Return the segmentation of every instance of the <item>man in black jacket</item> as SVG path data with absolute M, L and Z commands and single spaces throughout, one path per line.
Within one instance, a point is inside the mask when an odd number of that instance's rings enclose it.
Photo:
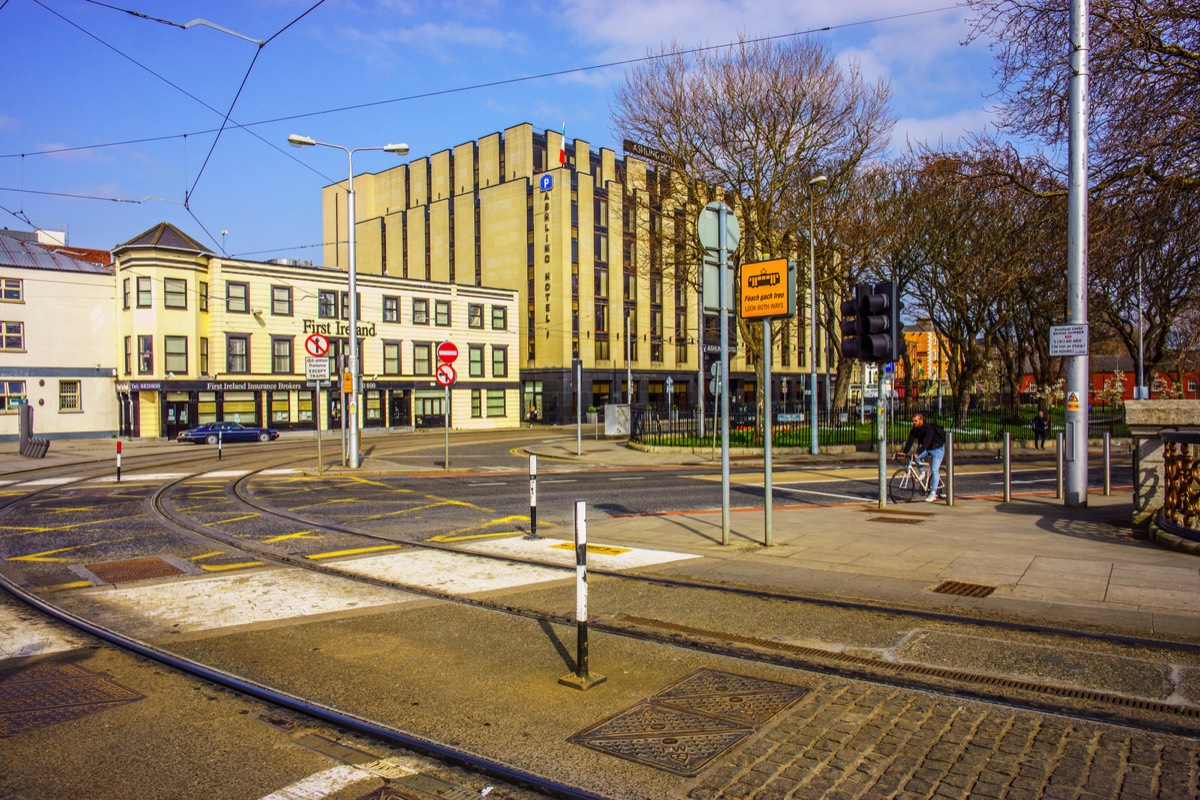
M 917 412 L 912 418 L 913 426 L 903 447 L 896 455 L 897 459 L 907 458 L 909 450 L 915 445 L 917 457 L 929 454 L 931 475 L 929 495 L 924 500 L 931 503 L 936 501 L 940 482 L 939 470 L 945 454 L 945 432 L 935 423 L 927 423 L 923 414 Z

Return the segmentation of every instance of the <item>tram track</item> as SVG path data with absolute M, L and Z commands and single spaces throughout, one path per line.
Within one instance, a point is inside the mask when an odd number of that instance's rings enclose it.
M 945 693 L 1100 721 L 1123 723 L 1191 736 L 1200 733 L 1200 707 L 1130 697 L 1122 694 L 929 665 L 883 660 L 875 656 L 781 643 L 767 636 L 753 636 L 671 620 L 621 613 L 593 618 L 589 624 L 594 630 L 667 645 L 853 679 L 877 681 L 908 688 Z M 753 602 L 766 601 L 798 606 L 814 606 L 883 616 L 913 618 L 924 622 L 1025 635 L 1049 636 L 1141 651 L 1176 652 L 1192 657 L 1200 654 L 1200 644 L 1087 631 L 880 604 L 849 601 L 657 575 L 631 574 L 615 570 L 591 569 L 590 574 L 637 585 L 706 593 Z M 574 625 L 569 615 L 492 599 L 464 596 L 412 584 L 353 573 L 329 563 L 316 563 L 304 556 L 220 535 L 205 526 L 179 518 L 161 504 L 170 487 L 162 487 L 155 500 L 159 512 L 174 523 L 227 546 L 242 548 L 259 558 L 352 581 L 563 626 Z M 471 559 L 482 559 L 554 570 L 568 578 L 575 568 L 552 562 L 463 549 L 446 543 L 396 537 L 274 507 L 260 502 L 248 489 L 259 470 L 234 479 L 226 488 L 227 496 L 258 514 L 414 550 L 436 550 Z
M 620 614 L 591 621 L 592 629 L 658 644 L 846 678 L 871 681 L 952 696 L 990 701 L 1032 710 L 1193 736 L 1200 732 L 1200 713 L 1194 708 L 1148 703 L 1114 694 L 1070 690 L 1060 686 L 999 679 L 960 671 L 890 663 L 855 653 L 837 653 L 656 617 Z M 156 646 L 132 639 L 134 652 L 294 711 L 438 758 L 555 797 L 594 797 L 586 792 L 466 753 L 439 744 L 372 721 L 228 673 L 228 683 L 220 670 L 182 658 Z M 643 585 L 699 592 L 716 592 L 725 597 L 820 606 L 885 615 L 909 616 L 925 621 L 1078 638 L 1102 644 L 1149 648 L 1195 654 L 1200 648 L 1191 643 L 1108 635 L 907 608 L 844 601 L 653 575 L 633 575 L 613 570 L 592 569 L 592 575 Z M 330 563 L 315 563 L 304 556 L 220 533 L 171 507 L 171 494 L 189 481 L 204 480 L 204 474 L 237 468 L 223 463 L 218 469 L 190 474 L 158 488 L 146 502 L 160 521 L 274 563 L 325 573 L 336 577 L 563 626 L 575 624 L 566 615 L 512 603 L 456 594 L 350 573 Z M 550 562 L 466 550 L 449 544 L 391 536 L 264 504 L 254 495 L 250 484 L 267 471 L 295 465 L 283 460 L 226 480 L 222 495 L 256 514 L 407 549 L 424 549 L 553 569 L 568 577 L 573 568 Z M 0 575 L 6 589 L 48 614 L 121 647 L 127 637 L 84 620 L 29 592 L 32 601 Z

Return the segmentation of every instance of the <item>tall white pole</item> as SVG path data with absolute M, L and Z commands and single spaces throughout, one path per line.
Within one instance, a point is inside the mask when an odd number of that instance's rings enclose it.
M 626 350 L 627 378 L 627 403 L 632 406 L 633 396 L 631 354 L 630 325 L 629 310 L 625 308 L 625 328 Z
M 730 542 L 731 521 L 730 516 L 729 397 L 729 313 L 731 300 L 727 278 L 728 270 L 728 240 L 727 236 L 728 210 L 726 204 L 720 203 L 718 215 L 719 282 L 719 320 L 720 338 L 719 343 L 720 373 L 718 377 L 720 397 L 722 534 L 722 546 L 728 546 Z
M 1137 298 L 1138 336 L 1137 387 L 1135 394 L 1135 399 L 1149 399 L 1149 394 L 1144 392 L 1145 381 L 1144 376 L 1144 336 L 1143 303 L 1143 257 L 1138 255 L 1138 294 Z
M 355 196 L 353 186 L 352 150 L 347 150 L 348 168 L 348 209 L 347 214 L 349 253 L 348 259 L 349 285 L 349 335 L 348 350 L 352 392 L 347 397 L 348 409 L 342 409 L 347 418 L 349 435 L 349 468 L 356 469 L 360 466 L 359 452 L 358 401 L 361 388 L 359 376 L 359 359 L 357 335 L 358 312 L 356 278 L 356 235 Z
M 1068 297 L 1067 320 L 1069 324 L 1084 325 L 1088 323 L 1087 300 L 1088 179 L 1087 145 L 1088 127 L 1088 9 L 1088 0 L 1071 0 L 1070 22 L 1069 150 L 1068 239 Z M 1063 504 L 1068 507 L 1087 507 L 1089 356 L 1068 356 L 1066 366 L 1067 407 L 1065 412 L 1066 432 L 1066 481 Z
M 811 432 L 810 443 L 810 453 L 814 455 L 819 453 L 817 397 L 817 347 L 816 336 L 817 328 L 816 319 L 815 238 L 812 189 L 813 184 L 810 180 L 809 188 L 810 222 L 809 228 L 810 256 L 809 272 L 810 278 L 810 296 L 809 300 L 810 318 L 810 428 Z

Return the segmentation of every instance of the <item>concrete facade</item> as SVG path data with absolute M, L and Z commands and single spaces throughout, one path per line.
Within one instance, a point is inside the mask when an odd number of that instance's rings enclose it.
M 582 365 L 582 407 L 628 401 L 660 407 L 692 408 L 708 378 L 702 350 L 696 268 L 675 255 L 689 252 L 699 208 L 689 208 L 666 171 L 635 157 L 619 158 L 611 149 L 594 149 L 583 139 L 568 141 L 557 131 L 536 132 L 527 122 L 378 173 L 355 176 L 358 272 L 466 286 L 500 286 L 517 292 L 523 407 L 536 406 L 540 418 L 553 422 L 573 422 L 576 404 L 573 370 Z M 773 362 L 775 400 L 800 401 L 808 368 L 807 325 L 803 313 L 776 339 Z M 323 189 L 325 264 L 344 269 L 348 261 L 345 181 Z M 756 379 L 743 347 L 731 363 L 731 398 L 734 403 L 754 403 Z M 824 381 L 824 337 L 817 366 Z M 716 336 L 709 330 L 702 339 L 714 350 Z M 566 164 L 559 166 L 559 148 L 565 148 Z

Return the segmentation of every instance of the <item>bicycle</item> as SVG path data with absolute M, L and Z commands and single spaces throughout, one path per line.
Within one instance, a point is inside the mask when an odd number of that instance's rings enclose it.
M 919 457 L 914 453 L 910 458 L 906 466 L 897 470 L 892 476 L 888 485 L 889 499 L 895 504 L 911 502 L 916 498 L 918 491 L 923 499 L 929 494 L 929 482 L 928 461 Z M 938 499 L 944 499 L 947 477 L 946 468 L 944 464 L 939 467 Z

